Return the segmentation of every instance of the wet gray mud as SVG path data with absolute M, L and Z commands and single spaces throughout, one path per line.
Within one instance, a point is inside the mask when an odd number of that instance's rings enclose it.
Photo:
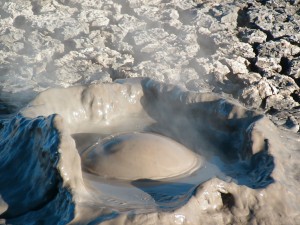
M 274 207 L 281 206 L 277 212 L 283 222 L 288 219 L 281 216 L 295 215 L 289 219 L 292 223 L 297 221 L 298 204 L 297 185 L 299 181 L 287 179 L 286 172 L 295 176 L 295 159 L 289 158 L 289 163 L 281 161 L 281 157 L 296 150 L 299 139 L 290 136 L 281 131 L 266 117 L 254 111 L 248 110 L 233 100 L 225 99 L 215 94 L 190 92 L 184 88 L 144 78 L 136 79 L 118 80 L 114 83 L 51 89 L 41 93 L 26 107 L 18 114 L 2 120 L 1 139 L 1 148 L 7 157 L 2 157 L 1 171 L 2 217 L 10 224 L 47 222 L 49 216 L 51 223 L 92 224 L 121 224 L 125 223 L 142 224 L 150 216 L 155 223 L 173 224 L 177 220 L 194 224 L 205 223 L 208 214 L 221 215 L 223 219 L 215 218 L 213 222 L 221 222 L 225 217 L 229 221 L 241 220 L 246 224 L 250 216 L 241 216 L 240 213 L 256 213 L 252 220 L 274 222 L 273 218 L 269 218 L 269 213 L 274 213 Z M 60 208 L 52 215 L 53 205 Z M 264 208 L 264 215 L 258 212 Z M 16 177 L 22 178 L 15 183 Z
M 299 124 L 300 82 L 299 1 L 253 1 L 151 0 L 101 1 L 54 0 L 38 1 L 20 0 L 0 1 L 0 224 L 210 224 L 300 224 L 299 189 L 300 185 Z

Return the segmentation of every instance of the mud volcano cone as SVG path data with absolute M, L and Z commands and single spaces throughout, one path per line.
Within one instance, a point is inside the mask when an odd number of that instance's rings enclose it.
M 236 217 L 264 206 L 264 212 L 272 214 L 274 205 L 285 205 L 289 209 L 283 212 L 286 216 L 291 212 L 297 211 L 297 196 L 290 194 L 282 183 L 288 183 L 283 168 L 287 170 L 292 169 L 287 163 L 284 168 L 277 156 L 293 150 L 296 144 L 289 139 L 289 148 L 283 145 L 287 137 L 284 132 L 280 132 L 268 119 L 256 112 L 248 110 L 232 101 L 210 93 L 193 93 L 179 87 L 158 82 L 148 79 L 129 79 L 108 83 L 67 88 L 51 89 L 41 93 L 15 118 L 4 124 L 1 135 L 3 139 L 0 146 L 6 151 L 14 151 L 13 156 L 2 163 L 6 173 L 20 175 L 23 170 L 16 171 L 8 165 L 27 151 L 27 162 L 35 162 L 38 166 L 31 183 L 20 183 L 13 182 L 14 176 L 6 177 L 15 187 L 2 186 L 2 210 L 10 221 L 34 220 L 51 217 L 47 212 L 55 205 L 60 205 L 60 210 L 55 215 L 54 224 L 65 218 L 75 224 L 99 223 L 112 224 L 141 224 L 145 217 L 151 217 L 155 223 L 174 224 L 174 221 L 188 221 L 192 224 L 200 224 L 211 218 L 215 224 L 219 222 L 218 217 L 210 218 L 210 214 L 220 214 L 227 220 L 247 221 L 247 217 Z M 32 201 L 22 199 L 22 204 L 12 201 L 7 201 L 12 195 L 20 197 L 20 190 L 31 190 L 30 197 L 40 209 L 38 213 L 32 214 Z M 256 211 L 256 221 L 269 221 L 269 217 Z M 26 166 L 25 161 L 19 165 L 29 175 L 31 167 Z M 36 189 L 44 192 L 33 192 L 30 188 L 32 183 L 37 183 Z M 16 145 L 12 150 L 12 143 L 25 143 Z M 65 204 L 61 204 L 65 198 L 69 199 Z M 276 197 L 276 193 L 281 193 L 280 198 Z

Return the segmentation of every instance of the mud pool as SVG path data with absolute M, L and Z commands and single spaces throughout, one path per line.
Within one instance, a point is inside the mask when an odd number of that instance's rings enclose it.
M 248 220 L 242 213 L 255 207 L 262 207 L 271 214 L 275 206 L 285 206 L 282 213 L 293 214 L 299 210 L 297 202 L 299 197 L 292 192 L 293 185 L 285 174 L 286 170 L 292 173 L 294 160 L 290 158 L 290 164 L 284 164 L 279 160 L 280 156 L 296 150 L 299 139 L 287 135 L 264 116 L 254 111 L 248 110 L 232 100 L 223 98 L 215 94 L 190 92 L 181 87 L 158 82 L 147 78 L 141 79 L 135 78 L 100 84 L 67 88 L 54 88 L 41 93 L 17 114 L 2 118 L 1 141 L 2 153 L 7 152 L 1 163 L 2 194 L 1 210 L 8 223 L 34 223 L 47 220 L 51 223 L 90 224 L 121 224 L 125 223 L 140 224 L 147 218 L 156 223 L 170 224 L 176 222 L 196 224 L 207 219 L 208 214 L 222 214 L 222 218 Z M 256 217 L 264 221 L 267 215 L 255 211 Z M 217 217 L 210 221 L 217 222 L 221 219 Z M 11 166 L 17 162 L 20 167 Z M 284 145 L 288 138 L 289 146 Z

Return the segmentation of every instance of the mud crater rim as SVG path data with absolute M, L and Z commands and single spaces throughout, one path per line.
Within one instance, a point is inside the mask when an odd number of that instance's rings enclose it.
M 51 115 L 55 113 L 61 118 L 58 124 L 75 143 L 72 149 L 79 153 L 81 164 L 80 170 L 84 186 L 102 200 L 102 196 L 116 196 L 136 209 L 135 203 L 138 202 L 138 207 L 147 207 L 148 203 L 134 197 L 139 193 L 146 194 L 156 201 L 149 204 L 155 207 L 164 207 L 171 205 L 168 209 L 172 210 L 187 202 L 195 189 L 205 182 L 216 177 L 224 181 L 230 180 L 240 185 L 245 185 L 252 188 L 262 188 L 273 182 L 271 175 L 274 168 L 274 161 L 272 156 L 268 154 L 268 146 L 264 146 L 264 132 L 259 131 L 263 127 L 269 127 L 268 123 L 260 114 L 249 110 L 229 100 L 210 93 L 198 93 L 190 92 L 178 86 L 162 83 L 149 79 L 127 79 L 114 82 L 87 86 L 81 86 L 64 89 L 50 89 L 40 94 L 23 112 L 25 116 L 35 117 Z M 176 143 L 184 146 L 195 155 L 200 155 L 205 163 L 194 170 L 192 165 L 186 170 L 179 170 L 178 174 L 165 174 L 155 177 L 148 175 L 122 177 L 117 174 L 109 174 L 118 163 L 110 163 L 107 168 L 113 168 L 107 173 L 101 174 L 87 173 L 85 162 L 82 155 L 86 149 L 95 147 L 99 142 L 99 136 L 102 140 L 112 135 L 129 134 L 135 132 L 160 134 L 171 139 Z M 121 157 L 122 161 L 126 159 L 133 160 L 129 157 Z M 166 160 L 160 156 L 158 162 Z M 168 192 L 169 188 L 174 188 L 172 193 Z M 107 155 L 99 158 L 101 162 Z M 185 175 L 180 178 L 174 175 Z M 226 156 L 231 161 L 226 161 Z M 182 172 L 188 171 L 188 175 Z M 134 154 L 139 156 L 144 154 Z M 131 199 L 123 199 L 127 197 Z

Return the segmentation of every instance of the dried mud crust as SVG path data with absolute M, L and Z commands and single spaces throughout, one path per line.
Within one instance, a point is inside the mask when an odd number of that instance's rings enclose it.
M 110 81 L 119 78 L 143 76 L 151 77 L 161 81 L 185 85 L 191 91 L 210 91 L 228 94 L 238 99 L 246 105 L 256 109 L 262 109 L 272 116 L 272 121 L 296 132 L 299 130 L 300 115 L 299 111 L 300 95 L 299 87 L 300 81 L 300 9 L 298 0 L 280 1 L 246 1 L 174 0 L 128 0 L 124 1 L 98 0 L 81 1 L 77 0 L 48 0 L 43 1 L 15 0 L 0 2 L 0 66 L 1 94 L 15 92 L 40 91 L 51 86 L 66 86 L 96 82 Z

